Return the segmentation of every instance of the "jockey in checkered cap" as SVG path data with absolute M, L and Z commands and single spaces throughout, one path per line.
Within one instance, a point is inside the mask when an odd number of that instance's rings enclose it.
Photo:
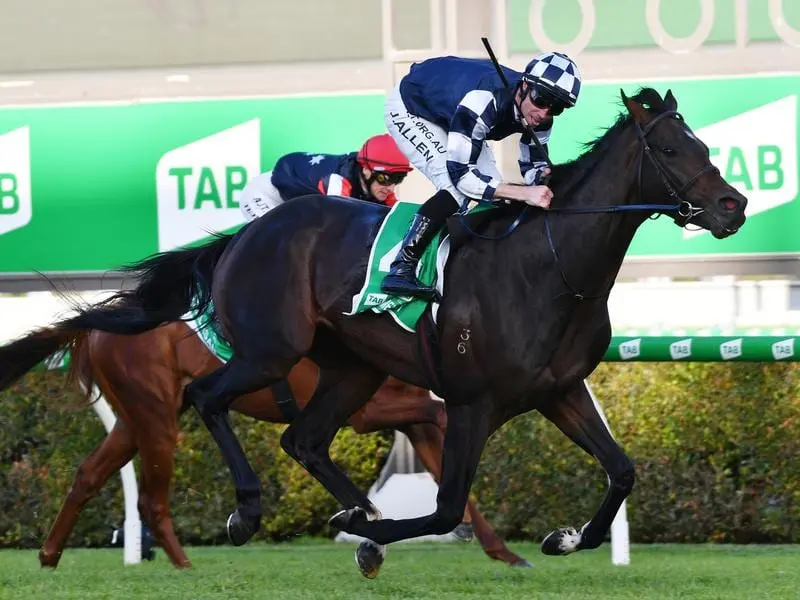
M 412 65 L 410 72 L 387 97 L 385 119 L 388 130 L 412 165 L 426 175 L 438 191 L 420 207 L 381 287 L 384 292 L 399 295 L 432 298 L 434 290 L 421 285 L 416 276 L 419 259 L 427 246 L 464 200 L 490 201 L 513 200 L 548 209 L 553 193 L 543 182 L 549 173 L 546 158 L 532 139 L 534 135 L 545 150 L 551 133 L 553 119 L 577 103 L 582 78 L 576 65 L 566 54 L 548 51 L 532 59 L 522 73 L 500 66 L 510 86 L 505 86 L 492 61 L 448 56 L 431 59 Z M 525 185 L 504 184 L 487 141 L 503 139 L 514 134 L 521 134 L 519 165 Z

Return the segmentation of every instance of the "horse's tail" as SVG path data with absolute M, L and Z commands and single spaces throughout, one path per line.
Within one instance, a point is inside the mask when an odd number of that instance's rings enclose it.
M 195 315 L 205 312 L 211 302 L 211 286 L 213 270 L 234 235 L 217 235 L 213 241 L 202 246 L 160 253 L 134 264 L 120 269 L 138 277 L 139 283 L 134 289 L 121 291 L 101 303 L 78 309 L 78 314 L 61 322 L 67 328 L 83 330 L 96 330 L 121 334 L 136 334 L 151 330 L 164 323 L 181 320 L 190 311 Z
M 60 324 L 52 327 L 40 328 L 19 339 L 0 347 L 0 390 L 5 389 L 17 381 L 29 371 L 50 357 L 68 353 L 69 357 L 69 365 L 67 375 L 67 382 L 78 384 L 87 404 L 91 403 L 95 381 L 91 362 L 89 342 L 91 332 L 67 329 Z
M 0 347 L 0 389 L 5 389 L 48 357 L 60 351 L 81 349 L 90 331 L 97 330 L 122 334 L 137 334 L 153 329 L 166 322 L 180 320 L 189 311 L 200 313 L 207 309 L 211 301 L 211 281 L 214 268 L 233 235 L 220 235 L 204 246 L 161 253 L 121 269 L 139 276 L 140 281 L 136 288 L 118 292 L 108 299 L 92 306 L 77 308 L 77 315 L 61 320 L 52 326 L 38 329 L 21 338 Z M 70 375 L 91 387 L 90 367 L 84 352 L 77 353 L 85 357 L 71 368 Z
M 21 338 L 0 347 L 0 390 L 7 388 L 32 369 L 54 354 L 70 350 L 82 342 L 88 332 L 57 326 L 38 329 Z

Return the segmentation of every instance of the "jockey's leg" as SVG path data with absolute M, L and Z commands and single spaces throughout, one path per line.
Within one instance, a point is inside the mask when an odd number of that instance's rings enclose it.
M 448 217 L 458 211 L 458 203 L 447 190 L 440 190 L 422 205 L 413 219 L 410 227 L 403 240 L 402 245 L 381 285 L 381 290 L 387 293 L 420 297 L 432 300 L 435 294 L 435 288 L 424 286 L 417 278 L 416 273 L 420 258 L 430 243 L 445 224 Z
M 417 280 L 416 271 L 420 257 L 427 246 L 445 224 L 447 218 L 457 212 L 465 197 L 452 183 L 447 167 L 448 132 L 440 126 L 422 117 L 409 113 L 397 86 L 388 93 L 384 113 L 384 118 L 388 131 L 410 163 L 430 181 L 438 191 L 419 210 L 415 216 L 401 248 L 381 286 L 383 292 L 401 295 L 434 298 L 434 289 L 425 287 Z M 484 143 L 477 160 L 477 165 L 481 172 L 502 181 L 502 177 L 497 170 L 494 157 L 488 144 Z

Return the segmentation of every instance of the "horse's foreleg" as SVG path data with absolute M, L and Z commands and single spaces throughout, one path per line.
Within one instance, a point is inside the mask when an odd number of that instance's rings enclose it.
M 330 521 L 332 525 L 347 532 L 368 538 L 380 544 L 387 544 L 404 539 L 428 535 L 439 535 L 451 532 L 461 521 L 468 499 L 469 491 L 479 463 L 480 457 L 491 429 L 491 405 L 487 402 L 476 402 L 468 405 L 448 406 L 448 423 L 445 437 L 442 467 L 442 474 L 435 512 L 426 516 L 399 520 L 385 519 L 370 521 L 358 514 L 339 514 Z
M 585 384 L 582 382 L 564 396 L 547 403 L 537 409 L 580 447 L 598 460 L 608 474 L 609 486 L 602 503 L 595 516 L 578 531 L 572 528 L 555 530 L 544 539 L 541 550 L 546 554 L 563 555 L 579 550 L 597 548 L 603 541 L 622 503 L 632 490 L 635 479 L 634 465 L 616 443 L 598 410 Z
M 118 420 L 113 429 L 104 440 L 83 462 L 79 467 L 72 486 L 39 553 L 39 560 L 42 567 L 56 567 L 59 561 L 67 540 L 83 508 L 90 499 L 98 494 L 112 474 L 120 469 L 133 458 L 136 452 L 136 444 L 130 431 L 124 423 Z
M 408 426 L 402 430 L 408 437 L 422 463 L 438 483 L 441 475 L 441 462 L 444 433 L 439 427 L 426 423 L 421 423 Z M 467 512 L 470 516 L 471 526 L 486 555 L 493 559 L 502 561 L 511 566 L 531 566 L 528 561 L 509 550 L 480 511 L 470 500 L 467 504 Z M 466 525 L 466 518 L 461 525 Z

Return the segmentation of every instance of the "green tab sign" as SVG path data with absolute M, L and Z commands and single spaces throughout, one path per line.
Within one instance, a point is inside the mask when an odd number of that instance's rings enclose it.
M 290 151 L 348 152 L 357 149 L 366 137 L 383 131 L 383 94 L 211 101 L 0 110 L 0 273 L 100 271 L 135 261 L 151 253 L 202 240 L 209 231 L 230 231 L 243 223 L 237 200 L 248 178 L 272 167 L 278 157 Z M 681 230 L 665 218 L 645 223 L 634 238 L 628 257 L 753 256 L 800 253 L 798 165 L 798 75 L 663 81 L 652 83 L 662 93 L 671 88 L 678 99 L 680 111 L 699 137 L 710 147 L 711 159 L 730 183 L 748 197 L 747 222 L 737 235 L 717 241 L 706 232 Z M 619 84 L 585 84 L 579 104 L 558 119 L 549 145 L 555 161 L 571 160 L 581 152 L 584 144 L 611 126 L 620 110 Z M 646 82 L 622 85 L 630 95 Z M 309 119 L 310 114 L 333 115 L 328 119 Z
M 28 127 L 20 127 L 0 135 L 0 235 L 26 226 L 30 222 L 32 213 L 30 163 L 29 158 L 30 149 L 29 131 Z
M 237 199 L 248 179 L 271 168 L 280 155 L 294 151 L 343 153 L 357 150 L 367 137 L 383 131 L 383 93 L 214 101 L 147 103 L 100 106 L 52 107 L 0 110 L 0 273 L 101 271 L 139 260 L 149 254 L 204 239 L 210 231 L 230 231 L 243 223 Z M 312 118 L 308 115 L 325 115 L 331 118 Z
M 729 255 L 765 255 L 781 253 L 800 253 L 800 239 L 796 224 L 800 222 L 800 193 L 798 187 L 798 95 L 800 88 L 800 75 L 716 78 L 654 82 L 650 84 L 663 94 L 671 88 L 678 101 L 678 108 L 694 131 L 710 148 L 711 160 L 720 170 L 724 178 L 748 198 L 747 221 L 738 234 L 724 240 L 714 240 L 708 232 L 679 229 L 667 218 L 646 222 L 637 233 L 628 252 L 629 257 L 651 257 Z M 620 110 L 619 87 L 632 95 L 641 84 L 597 84 L 585 86 L 578 106 L 564 114 L 555 124 L 550 144 L 553 157 L 557 162 L 573 158 L 581 151 L 581 145 L 607 128 Z

